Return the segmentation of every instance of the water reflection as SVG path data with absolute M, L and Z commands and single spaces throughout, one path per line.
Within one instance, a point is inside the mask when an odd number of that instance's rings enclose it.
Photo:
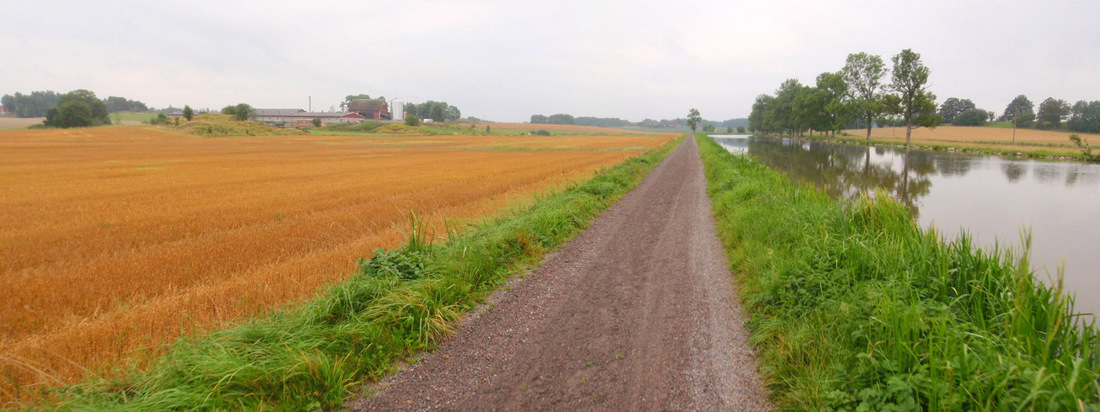
M 783 171 L 793 178 L 820 187 L 833 197 L 850 199 L 882 189 L 911 209 L 921 226 L 935 225 L 945 236 L 954 237 L 964 230 L 973 236 L 976 243 L 990 249 L 996 245 L 1018 247 L 1021 227 L 1031 229 L 1033 267 L 1039 278 L 1046 279 L 1046 273 L 1055 273 L 1064 261 L 1066 286 L 1079 295 L 1078 304 L 1080 310 L 1100 313 L 1100 299 L 1088 298 L 1100 291 L 1100 192 L 1100 165 L 1015 159 L 879 147 L 872 148 L 824 143 L 816 141 L 763 138 L 744 136 L 715 136 L 715 140 L 730 151 L 748 153 L 767 166 Z

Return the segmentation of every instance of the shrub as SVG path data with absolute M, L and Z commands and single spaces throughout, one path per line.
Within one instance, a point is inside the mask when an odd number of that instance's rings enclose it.
M 549 131 L 540 129 L 535 131 L 534 134 L 540 136 L 550 136 L 551 134 Z
M 988 114 L 986 111 L 979 109 L 970 109 L 959 114 L 954 120 L 952 124 L 956 126 L 982 126 L 987 122 Z
M 409 114 L 411 115 L 406 116 L 404 120 L 404 124 L 408 126 L 419 126 L 421 123 L 420 119 L 418 116 Z

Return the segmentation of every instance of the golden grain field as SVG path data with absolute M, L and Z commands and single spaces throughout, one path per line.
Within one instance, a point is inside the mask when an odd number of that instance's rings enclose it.
M 15 396 L 15 388 L 40 383 L 68 383 L 146 361 L 183 334 L 211 330 L 312 296 L 325 286 L 351 275 L 357 259 L 378 247 L 398 246 L 411 209 L 438 228 L 444 219 L 470 219 L 486 215 L 538 191 L 591 176 L 593 172 L 670 141 L 671 135 L 572 137 L 419 136 L 404 137 L 314 136 L 239 138 L 197 138 L 146 126 L 63 130 L 0 131 L 0 323 L 0 403 Z

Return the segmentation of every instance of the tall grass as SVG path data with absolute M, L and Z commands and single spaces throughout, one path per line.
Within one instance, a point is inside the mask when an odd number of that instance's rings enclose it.
M 751 342 L 757 346 L 762 368 L 777 405 L 786 410 L 1100 410 L 1100 391 L 1097 329 L 1073 311 L 1073 298 L 1063 293 L 1061 282 L 1044 285 L 1028 269 L 1027 252 L 976 249 L 967 235 L 945 240 L 934 231 L 919 228 L 904 207 L 884 194 L 852 203 L 836 203 L 819 190 L 795 183 L 744 155 L 732 155 L 706 137 L 698 137 L 716 218 L 735 273 L 739 274 L 743 302 L 750 313 Z
M 131 379 L 113 383 L 101 382 L 74 387 L 64 393 L 62 407 L 77 409 L 123 409 L 146 410 L 191 409 L 260 409 L 305 410 L 337 407 L 362 382 L 377 379 L 393 369 L 395 363 L 419 351 L 432 348 L 453 329 L 455 322 L 518 269 L 537 260 L 547 251 L 578 233 L 599 213 L 632 188 L 683 139 L 678 140 L 607 169 L 593 179 L 478 224 L 465 231 L 449 231 L 446 242 L 432 243 L 434 237 L 414 214 L 411 218 L 406 244 L 400 249 L 376 251 L 372 258 L 360 261 L 361 272 L 306 304 L 230 329 L 176 343 L 163 361 Z

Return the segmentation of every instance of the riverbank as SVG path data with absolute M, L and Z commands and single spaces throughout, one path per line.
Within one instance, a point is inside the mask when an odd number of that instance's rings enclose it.
M 312 410 L 338 407 L 353 388 L 388 374 L 404 359 L 433 347 L 453 330 L 458 320 L 509 277 L 531 265 L 556 246 L 580 232 L 596 216 L 639 183 L 682 139 L 677 140 L 603 171 L 593 179 L 480 222 L 460 233 L 452 230 L 447 240 L 437 244 L 413 216 L 405 246 L 391 251 L 376 251 L 372 258 L 360 262 L 361 272 L 300 306 L 244 323 L 242 326 L 176 342 L 162 361 L 133 377 L 119 381 L 90 383 L 70 388 L 56 395 L 62 408 L 98 410 L 123 408 L 142 410 L 245 409 Z
M 733 155 L 701 134 L 699 141 L 718 227 L 741 287 L 741 298 L 752 318 L 748 325 L 774 402 L 782 409 L 881 409 L 972 410 L 1012 407 L 1077 411 L 1100 406 L 1100 395 L 1095 384 L 1100 368 L 1100 342 L 1095 325 L 1082 325 L 1073 310 L 1073 300 L 1062 295 L 1061 286 L 1044 287 L 1028 269 L 1027 257 L 1005 251 L 976 249 L 968 238 L 942 239 L 936 232 L 920 229 L 904 206 L 884 196 L 839 204 L 817 189 L 796 183 L 747 156 Z
M 941 126 L 933 129 L 923 128 L 914 129 L 910 145 L 911 149 L 952 152 L 981 155 L 993 155 L 1014 158 L 1029 158 L 1068 161 L 1084 161 L 1088 160 L 1069 138 L 1070 132 L 1018 129 L 1014 138 L 1012 128 L 969 126 Z M 839 143 L 860 145 L 887 146 L 905 146 L 905 128 L 873 128 L 869 143 L 866 137 L 866 129 L 846 130 L 834 137 L 822 135 L 800 137 L 804 139 L 823 140 Z M 1093 144 L 1100 144 L 1100 135 L 1078 134 L 1083 138 Z M 791 136 L 768 135 L 779 137 L 793 137 Z

